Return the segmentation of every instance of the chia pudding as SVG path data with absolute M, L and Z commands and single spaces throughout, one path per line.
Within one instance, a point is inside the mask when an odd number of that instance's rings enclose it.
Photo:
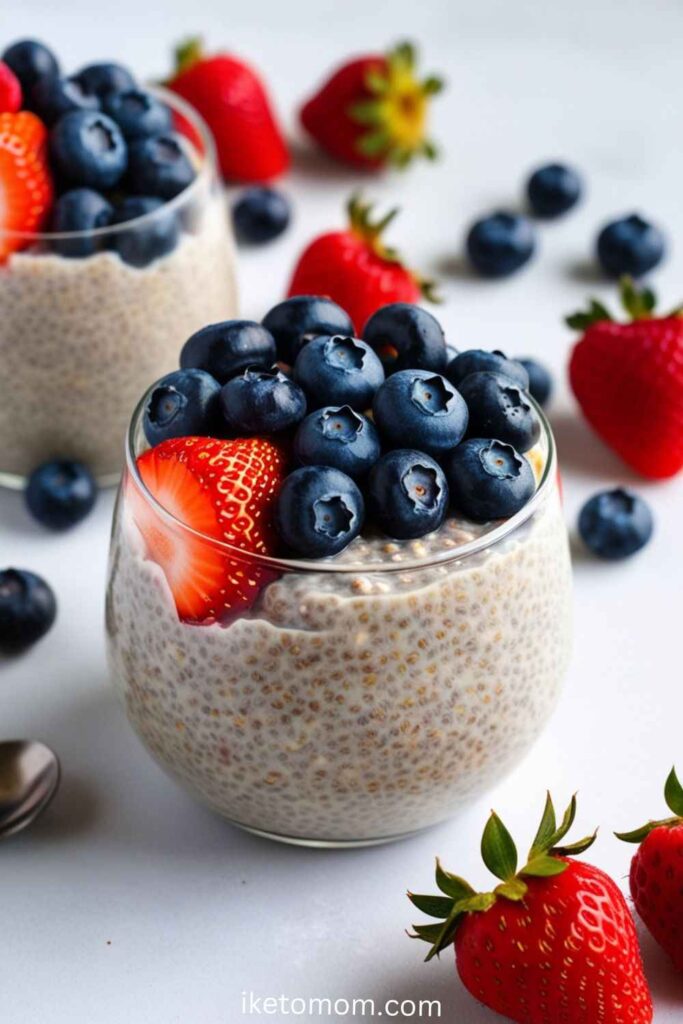
M 249 611 L 226 626 L 181 623 L 163 571 L 149 558 L 125 489 L 137 485 L 132 461 L 115 516 L 107 609 L 108 650 L 113 679 L 136 733 L 158 762 L 197 797 L 234 823 L 275 838 L 316 845 L 368 844 L 411 833 L 447 818 L 462 804 L 501 779 L 530 748 L 553 709 L 568 661 L 571 629 L 570 560 L 557 483 L 553 444 L 546 421 L 539 451 L 534 453 L 540 485 L 528 505 L 506 522 L 476 524 L 450 516 L 437 531 L 416 541 L 395 542 L 379 536 L 361 536 L 339 555 L 317 562 L 269 562 L 278 569 Z

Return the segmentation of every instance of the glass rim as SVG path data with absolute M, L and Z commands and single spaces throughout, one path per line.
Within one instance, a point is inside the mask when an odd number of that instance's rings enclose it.
M 249 552 L 228 543 L 200 532 L 178 519 L 163 506 L 147 488 L 138 471 L 135 453 L 135 437 L 149 397 L 157 383 L 154 383 L 145 393 L 136 406 L 127 432 L 125 444 L 125 465 L 145 501 L 149 502 L 159 516 L 172 526 L 240 561 L 254 562 L 265 568 L 285 572 L 347 574 L 365 575 L 392 572 L 412 572 L 457 562 L 493 547 L 507 538 L 527 522 L 545 501 L 555 481 L 557 472 L 557 450 L 551 426 L 542 409 L 532 396 L 528 396 L 539 418 L 547 446 L 547 457 L 542 476 L 532 497 L 518 512 L 484 534 L 454 549 L 445 549 L 426 557 L 398 562 L 358 562 L 336 563 L 332 559 L 291 559 Z M 387 543 L 391 543 L 393 538 L 387 537 Z
M 36 243 L 60 240 L 78 240 L 104 237 L 149 224 L 180 208 L 197 193 L 205 181 L 218 176 L 218 166 L 214 139 L 207 124 L 195 108 L 177 94 L 159 84 L 150 84 L 143 87 L 189 121 L 201 140 L 203 151 L 201 165 L 196 176 L 190 184 L 170 200 L 166 201 L 157 209 L 119 224 L 111 224 L 82 231 L 56 232 L 47 231 L 33 232 L 8 229 L 0 229 L 0 237 L 30 240 Z

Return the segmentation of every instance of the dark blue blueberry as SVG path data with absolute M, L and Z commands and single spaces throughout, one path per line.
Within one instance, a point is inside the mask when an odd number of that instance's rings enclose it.
M 337 554 L 359 534 L 364 520 L 364 504 L 362 495 L 357 485 L 349 476 L 337 469 L 325 466 L 306 466 L 296 470 L 285 479 L 279 494 L 276 513 L 276 525 L 283 542 L 296 555 L 313 558 L 320 558 Z
M 529 219 L 523 216 L 502 212 L 498 212 L 474 222 L 470 229 L 466 241 L 467 254 L 474 268 L 483 276 L 493 278 L 505 277 L 517 271 L 531 259 L 536 247 L 535 229 Z
M 468 411 L 465 402 L 453 385 L 442 376 L 423 370 L 403 370 L 391 375 L 377 392 L 373 405 L 374 419 L 382 438 L 388 447 L 401 448 L 409 445 L 436 457 L 458 444 L 464 435 L 468 425 Z
M 222 384 L 249 367 L 271 368 L 276 359 L 276 348 L 274 339 L 268 330 L 256 322 L 245 320 L 229 320 L 204 327 L 191 336 L 185 343 L 180 353 L 180 364 L 181 368 L 194 367 L 204 369 Z
M 126 168 L 127 158 L 127 147 L 120 130 L 114 121 L 100 112 L 79 110 L 65 114 L 53 128 L 50 141 L 52 157 L 57 169 L 64 180 L 74 185 L 103 190 L 111 188 L 119 182 Z
M 555 163 L 543 166 L 534 171 L 528 180 L 526 188 L 528 200 L 534 214 L 542 218 L 554 218 L 562 215 L 576 205 L 581 196 L 583 188 L 582 179 L 575 169 L 566 165 Z
M 449 494 L 446 478 L 439 464 L 423 452 L 407 449 L 397 449 L 382 456 L 372 469 L 368 481 L 368 501 L 369 511 L 378 527 L 386 534 L 397 539 L 408 539 L 421 537 L 437 529 L 444 520 L 448 508 Z
M 581 509 L 578 522 L 579 533 L 586 546 L 597 556 L 604 559 L 615 560 L 629 557 L 645 546 L 652 536 L 654 524 L 652 514 L 648 504 L 640 497 L 622 488 L 600 492 L 588 500 Z
M 129 70 L 121 65 L 109 62 L 99 62 L 87 66 L 80 70 L 75 77 L 81 85 L 85 92 L 95 95 L 101 98 L 107 94 L 135 88 L 135 79 Z
M 270 310 L 263 320 L 263 324 L 276 340 L 278 359 L 289 365 L 293 365 L 302 347 L 314 337 L 336 335 L 353 336 L 355 332 L 354 326 L 348 314 L 330 299 L 318 296 L 295 296 L 280 303 Z
M 2 59 L 10 68 L 19 80 L 25 100 L 29 98 L 34 87 L 42 78 L 53 78 L 59 75 L 59 64 L 52 52 L 43 44 L 37 41 L 28 39 L 16 42 L 7 48 L 2 55 Z
M 542 364 L 535 359 L 527 357 L 518 360 L 527 372 L 529 379 L 529 384 L 527 389 L 535 400 L 543 407 L 548 402 L 553 390 L 554 385 L 552 376 L 549 370 Z
M 328 407 L 317 410 L 306 417 L 300 425 L 294 439 L 294 454 L 302 465 L 322 465 L 334 467 L 357 479 L 364 477 L 380 456 L 380 440 L 374 424 L 364 416 L 346 405 L 339 407 Z
M 253 187 L 242 193 L 233 206 L 233 223 L 238 240 L 253 244 L 261 244 L 273 240 L 282 234 L 289 225 L 291 216 L 291 206 L 287 197 L 278 190 L 266 187 Z
M 600 231 L 597 241 L 597 258 L 605 274 L 611 277 L 626 275 L 638 278 L 648 273 L 661 263 L 666 253 L 666 239 L 660 229 L 635 213 L 609 223 Z
M 111 221 L 114 211 L 110 203 L 99 193 L 90 189 L 80 188 L 63 193 L 54 203 L 51 220 L 51 231 L 57 233 L 80 232 L 89 232 L 107 226 Z M 51 240 L 50 247 L 53 251 L 65 257 L 77 258 L 89 256 L 103 247 L 103 240 L 98 236 L 86 235 L 74 238 L 56 238 Z
M 306 397 L 298 384 L 276 368 L 269 371 L 256 367 L 246 369 L 240 376 L 234 377 L 223 386 L 221 392 L 221 406 L 224 418 L 230 430 L 238 434 L 255 435 L 277 433 L 299 424 L 306 414 Z
M 102 110 L 118 124 L 125 138 L 130 140 L 172 131 L 172 117 L 170 109 L 162 102 L 144 90 L 133 88 L 110 93 L 103 98 Z
M 495 439 L 472 438 L 463 442 L 446 457 L 444 467 L 449 485 L 451 504 L 473 522 L 483 522 L 510 517 L 519 511 L 532 497 L 536 487 L 534 473 L 527 459 L 511 445 Z
M 469 422 L 468 433 L 470 437 L 485 438 L 494 438 L 512 445 L 520 452 L 525 452 L 536 443 L 540 435 L 540 421 L 526 393 L 506 377 L 492 372 L 481 372 L 469 375 L 460 385 L 459 390 L 469 410 Z
M 529 380 L 528 373 L 519 361 L 507 358 L 502 352 L 496 350 L 490 351 L 475 349 L 460 352 L 449 364 L 446 371 L 447 378 L 457 387 L 470 374 L 483 371 L 495 372 L 507 377 L 524 389 L 529 389 Z
M 121 230 L 111 235 L 109 242 L 110 246 L 127 263 L 138 268 L 146 266 L 154 260 L 171 252 L 176 246 L 179 235 L 178 218 L 173 210 L 166 210 L 163 200 L 154 197 L 136 196 L 129 196 L 118 203 L 115 209 L 112 223 L 122 225 Z M 146 218 L 139 223 L 130 223 L 140 218 Z
M 66 460 L 56 460 L 42 464 L 31 473 L 26 487 L 25 498 L 27 506 L 34 518 L 46 527 L 57 530 L 67 529 L 75 525 L 87 516 L 95 503 L 97 492 L 97 487 L 90 471 L 79 462 Z
M 337 335 L 330 337 L 318 337 L 310 341 L 301 349 L 294 366 L 294 377 L 306 394 L 310 409 L 331 405 L 346 404 L 361 412 L 369 408 L 378 389 L 384 381 L 384 372 L 381 362 L 369 345 L 355 338 Z
M 369 319 L 362 332 L 362 337 L 377 353 L 383 364 L 387 375 L 405 369 L 422 369 L 443 373 L 447 364 L 447 356 L 445 338 L 442 327 L 433 315 L 419 306 L 407 303 L 394 303 L 380 308 Z
M 167 132 L 162 134 L 136 139 L 130 143 L 127 180 L 130 191 L 141 194 L 156 196 L 165 200 L 172 199 L 190 185 L 194 179 L 196 173 L 188 154 L 186 142 L 179 133 Z
M 221 426 L 220 386 L 216 380 L 203 370 L 195 369 L 181 369 L 170 373 L 159 380 L 148 395 L 144 410 L 143 427 L 149 445 L 154 446 L 169 438 L 188 436 L 211 436 L 216 434 Z
M 54 592 L 44 579 L 29 571 L 9 568 L 0 572 L 0 653 L 7 655 L 19 653 L 32 645 L 47 633 L 55 621 L 57 608 Z
M 98 98 L 84 92 L 81 85 L 74 78 L 55 77 L 41 79 L 34 88 L 31 95 L 31 106 L 35 113 L 49 126 L 53 126 L 64 114 L 78 110 L 98 111 L 100 106 Z

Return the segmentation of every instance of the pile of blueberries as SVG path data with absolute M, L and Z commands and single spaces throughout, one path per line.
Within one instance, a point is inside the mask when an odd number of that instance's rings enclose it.
M 53 207 L 50 230 L 57 233 L 88 232 L 107 226 L 123 224 L 158 210 L 191 184 L 196 174 L 188 141 L 174 129 L 171 109 L 137 84 L 129 69 L 115 63 L 94 63 L 70 76 L 63 76 L 57 58 L 43 43 L 25 39 L 8 47 L 1 57 L 19 79 L 24 97 L 24 107 L 34 112 L 49 129 L 49 157 L 58 196 Z M 167 211 L 135 227 L 105 236 L 107 245 L 119 254 L 124 261 L 139 268 L 174 249 L 182 226 L 173 211 Z M 85 257 L 106 243 L 101 235 L 51 240 L 51 249 L 64 257 Z
M 276 519 L 283 544 L 294 554 L 316 558 L 337 554 L 369 523 L 396 539 L 418 538 L 439 528 L 451 506 L 478 523 L 514 515 L 535 492 L 535 476 L 525 454 L 539 440 L 541 425 L 528 392 L 544 403 L 552 389 L 549 375 L 537 362 L 508 359 L 503 353 L 472 350 L 459 353 L 447 346 L 440 323 L 422 307 L 401 303 L 384 306 L 371 317 L 358 339 L 347 313 L 329 299 L 299 295 L 275 306 L 260 323 L 235 319 L 203 328 L 187 340 L 180 355 L 180 368 L 160 380 L 149 393 L 142 422 L 151 446 L 172 437 L 192 435 L 225 437 L 272 436 L 290 446 L 297 467 L 282 483 Z

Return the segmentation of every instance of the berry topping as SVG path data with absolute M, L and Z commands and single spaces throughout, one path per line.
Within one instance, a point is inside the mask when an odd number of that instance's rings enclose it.
M 0 60 L 0 113 L 8 112 L 15 113 L 20 110 L 22 103 L 22 92 L 20 83 L 15 74 L 7 64 Z
M 134 87 L 122 91 L 112 92 L 105 96 L 102 102 L 102 110 L 117 123 L 124 137 L 128 140 L 169 132 L 173 126 L 171 111 L 168 107 L 146 91 Z
M 126 168 L 128 148 L 117 124 L 101 112 L 78 110 L 66 114 L 58 121 L 51 133 L 50 144 L 52 158 L 61 176 L 71 184 L 100 190 L 111 188 L 119 182 Z
M 596 246 L 598 260 L 606 275 L 617 278 L 623 275 L 629 275 L 635 278 L 643 277 L 661 263 L 666 253 L 666 239 L 660 229 L 635 213 L 608 223 L 599 233 Z
M 460 383 L 459 390 L 469 410 L 469 424 L 468 431 L 470 436 L 494 438 L 512 445 L 520 452 L 528 451 L 539 439 L 541 430 L 540 421 L 525 392 L 508 378 L 500 374 L 485 371 L 471 374 Z
M 25 495 L 26 504 L 33 517 L 43 525 L 53 530 L 63 530 L 71 528 L 85 518 L 93 508 L 97 495 L 97 487 L 92 475 L 87 467 L 78 462 L 65 460 L 58 460 L 44 463 L 32 472 L 28 480 Z
M 302 347 L 314 337 L 335 335 L 354 336 L 354 326 L 348 314 L 332 300 L 323 296 L 307 295 L 298 295 L 282 302 L 272 308 L 263 320 L 263 325 L 274 338 L 277 346 L 277 357 L 287 365 L 293 365 Z
M 317 410 L 306 417 L 300 425 L 294 439 L 294 453 L 300 464 L 328 466 L 338 469 L 355 479 L 364 477 L 380 455 L 380 443 L 376 428 L 372 422 L 346 405 L 341 407 L 328 407 Z
M 464 400 L 449 381 L 439 375 L 423 370 L 402 370 L 390 376 L 377 392 L 373 405 L 374 419 L 383 440 L 389 447 L 400 448 L 408 444 L 435 457 L 458 444 L 464 435 L 468 425 L 468 411 Z
M 474 222 L 470 229 L 466 241 L 466 248 L 469 259 L 476 271 L 484 277 L 499 278 L 509 276 L 518 270 L 530 260 L 536 248 L 536 239 L 534 227 L 527 217 L 504 212 L 498 212 Z
M 534 399 L 543 407 L 547 404 L 552 394 L 554 385 L 552 375 L 545 365 L 533 358 L 529 357 L 519 358 L 518 362 L 524 367 L 528 375 L 529 381 L 527 389 Z
M 253 187 L 241 194 L 233 206 L 233 222 L 236 234 L 240 241 L 257 245 L 272 241 L 283 233 L 288 227 L 291 217 L 291 205 L 287 197 L 281 192 L 273 188 L 261 187 Z
M 188 155 L 186 142 L 182 136 L 172 131 L 163 134 L 135 139 L 130 144 L 127 180 L 130 190 L 138 194 L 156 196 L 165 200 L 170 200 L 190 185 L 195 177 L 195 170 Z
M 477 372 L 490 371 L 507 377 L 518 386 L 525 390 L 529 388 L 529 375 L 519 361 L 507 358 L 503 353 L 497 350 L 490 352 L 485 350 L 471 349 L 460 353 L 447 365 L 446 376 L 457 388 L 467 376 Z
M 580 176 L 574 168 L 556 163 L 543 166 L 534 171 L 527 182 L 526 190 L 529 203 L 535 215 L 542 218 L 553 218 L 563 215 L 575 206 L 581 198 L 583 184 Z
M 361 492 L 350 477 L 337 469 L 325 466 L 305 466 L 296 470 L 284 480 L 277 504 L 277 528 L 284 543 L 294 554 L 312 558 L 320 558 L 337 554 L 357 536 L 362 528 L 364 516 L 364 504 Z
M 79 110 L 86 110 L 95 111 L 99 110 L 100 105 L 98 97 L 85 92 L 79 82 L 73 78 L 58 77 L 41 79 L 34 88 L 31 97 L 31 105 L 36 114 L 51 128 L 64 114 Z
M 65 192 L 57 200 L 53 208 L 50 227 L 52 232 L 59 233 L 84 232 L 84 236 L 73 238 L 55 238 L 50 240 L 50 248 L 55 252 L 67 258 L 77 258 L 91 255 L 102 247 L 101 239 L 88 233 L 96 229 L 107 226 L 112 220 L 114 210 L 110 203 L 99 193 L 90 189 L 80 188 Z
M 337 335 L 330 337 L 317 337 L 303 347 L 294 365 L 294 377 L 304 391 L 311 409 L 335 403 L 348 405 L 360 412 L 369 408 L 376 392 L 384 380 L 384 371 L 380 361 L 372 349 L 364 342 L 354 338 Z
M 417 305 L 406 303 L 392 303 L 377 310 L 365 325 L 362 334 L 364 339 L 375 351 L 381 360 L 387 374 L 406 369 L 421 369 L 444 373 L 447 363 L 447 353 L 443 329 L 436 319 L 426 310 Z
M 180 364 L 182 368 L 196 367 L 205 370 L 222 384 L 249 367 L 269 368 L 276 361 L 276 348 L 274 338 L 266 327 L 252 321 L 242 320 L 229 320 L 204 327 L 191 336 L 185 343 L 180 353 Z
M 396 539 L 418 538 L 437 529 L 444 520 L 448 507 L 449 493 L 446 478 L 439 464 L 423 452 L 406 449 L 397 449 L 382 456 L 372 468 L 368 481 L 368 497 L 369 507 L 376 523 L 385 534 Z
M 172 251 L 177 243 L 180 231 L 176 214 L 173 210 L 167 210 L 163 201 L 155 197 L 127 196 L 116 205 L 112 223 L 124 225 L 120 231 L 112 235 L 109 241 L 111 246 L 126 263 L 139 268 L 144 267 L 160 257 Z M 140 218 L 145 218 L 139 224 L 129 225 L 128 221 L 136 221 Z
M 121 65 L 109 62 L 99 62 L 87 66 L 80 70 L 75 77 L 85 92 L 102 98 L 112 92 L 118 92 L 135 88 L 135 79 L 129 70 Z
M 459 511 L 474 522 L 485 522 L 509 517 L 519 512 L 534 494 L 536 485 L 534 474 L 529 461 L 510 445 L 494 439 L 473 438 L 465 441 L 448 454 L 444 462 L 444 467 L 450 490 L 451 502 Z
M 55 596 L 51 588 L 43 578 L 29 571 L 10 568 L 0 571 L 0 654 L 12 655 L 22 652 L 43 637 L 49 630 L 55 621 L 57 609 Z
M 617 560 L 633 555 L 647 544 L 653 534 L 653 518 L 648 504 L 640 497 L 621 488 L 600 492 L 588 500 L 581 509 L 578 522 L 579 533 L 586 546 L 598 557 L 611 560 Z
M 220 406 L 220 386 L 216 380 L 203 370 L 195 369 L 183 369 L 172 372 L 160 379 L 149 393 L 145 407 L 143 421 L 144 433 L 150 445 L 157 445 L 166 439 L 194 435 L 211 435 L 217 433 L 222 420 Z
M 37 41 L 28 39 L 16 42 L 6 49 L 2 56 L 4 63 L 8 65 L 20 83 L 25 98 L 30 97 L 34 86 L 43 78 L 53 78 L 59 75 L 59 65 L 56 58 L 45 45 Z
M 46 132 L 42 122 L 30 112 L 22 111 L 16 114 L 8 113 L 0 114 L 0 263 L 12 252 L 25 247 L 30 241 L 29 237 L 13 236 L 4 232 L 20 232 L 28 235 L 41 229 L 49 213 L 53 194 L 51 177 L 44 156 Z
M 261 434 L 278 433 L 300 423 L 306 413 L 306 399 L 301 387 L 277 368 L 270 371 L 249 367 L 239 376 L 234 377 L 222 387 L 220 399 L 223 416 L 229 428 L 236 433 Z

